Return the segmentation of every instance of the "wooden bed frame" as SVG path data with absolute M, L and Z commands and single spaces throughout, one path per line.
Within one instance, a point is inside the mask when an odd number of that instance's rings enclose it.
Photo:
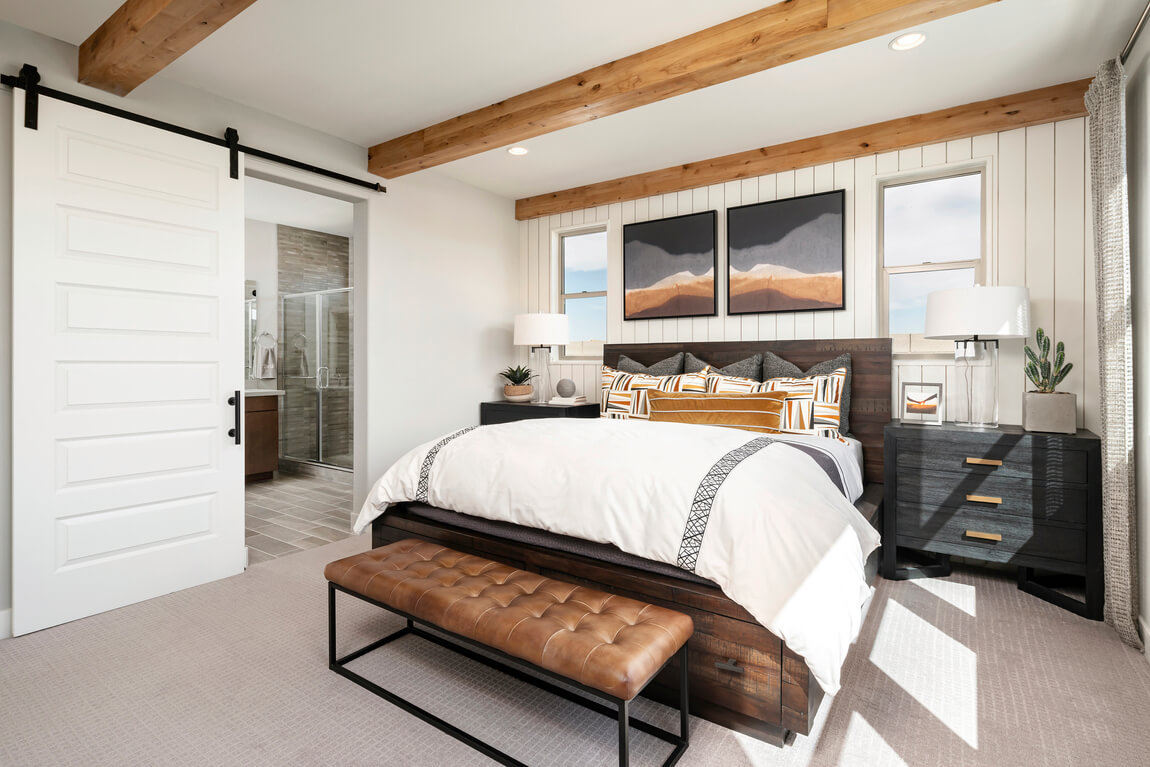
M 823 695 L 803 660 L 718 588 L 476 532 L 419 517 L 408 504 L 396 504 L 373 523 L 373 547 L 408 538 L 420 538 L 570 582 L 575 582 L 683 611 L 694 619 L 696 630 L 690 649 L 690 713 L 776 745 L 785 745 L 791 732 L 807 735 Z M 827 340 L 648 344 L 612 344 L 605 347 L 604 364 L 615 365 L 621 353 L 643 364 L 651 364 L 680 351 L 688 351 L 719 367 L 763 351 L 771 351 L 804 369 L 848 351 L 852 358 L 850 430 L 863 445 L 866 492 L 857 505 L 877 528 L 880 524 L 883 472 L 883 429 L 891 415 L 891 342 L 888 338 Z M 677 672 L 669 668 L 649 685 L 644 695 L 676 706 Z

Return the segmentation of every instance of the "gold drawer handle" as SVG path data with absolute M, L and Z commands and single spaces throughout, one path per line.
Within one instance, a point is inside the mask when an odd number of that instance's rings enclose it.
M 966 500 L 972 502 L 977 502 L 995 504 L 1002 504 L 1003 500 L 1001 497 L 987 496 L 968 494 L 966 496 Z
M 989 466 L 1003 466 L 1003 460 L 969 457 L 965 459 L 966 464 Z
M 1000 542 L 1003 538 L 1001 534 L 983 532 L 972 530 L 966 530 L 965 533 L 966 537 L 986 540 Z

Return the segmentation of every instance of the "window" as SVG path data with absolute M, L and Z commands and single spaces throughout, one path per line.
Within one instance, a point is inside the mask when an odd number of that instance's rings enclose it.
M 894 352 L 943 352 L 952 350 L 952 342 L 923 339 L 926 295 L 934 291 L 975 285 L 984 282 L 984 173 L 979 171 L 907 182 L 893 182 L 881 186 L 880 232 L 883 304 L 880 311 L 884 330 L 894 341 Z
M 559 309 L 569 317 L 570 341 L 561 351 L 564 358 L 601 358 L 606 335 L 607 299 L 607 232 L 601 229 L 559 235 Z

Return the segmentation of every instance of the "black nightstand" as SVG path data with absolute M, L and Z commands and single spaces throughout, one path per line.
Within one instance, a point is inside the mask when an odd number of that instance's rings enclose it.
M 600 406 L 596 403 L 587 403 L 575 405 L 559 405 L 498 401 L 480 403 L 480 424 L 484 425 L 504 423 L 521 420 L 543 418 L 597 418 L 600 414 Z
M 1030 433 L 1017 426 L 1001 426 L 996 429 L 968 429 L 949 424 L 932 426 L 894 421 L 885 427 L 885 478 L 883 574 L 888 580 L 950 575 L 950 555 L 1018 566 L 1018 588 L 1090 619 L 1102 619 L 1103 589 L 1100 439 L 1085 429 L 1074 435 Z M 1085 601 L 1078 601 L 1050 587 L 1064 575 L 1085 578 Z M 898 568 L 896 547 L 933 554 L 934 562 L 921 567 Z

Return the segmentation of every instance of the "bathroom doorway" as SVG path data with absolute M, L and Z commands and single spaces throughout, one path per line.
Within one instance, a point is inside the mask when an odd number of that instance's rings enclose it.
M 246 396 L 249 446 L 261 444 L 274 453 L 270 463 L 252 460 L 247 485 L 245 514 L 249 562 L 254 564 L 339 540 L 351 534 L 354 463 L 354 335 L 353 238 L 355 207 L 351 202 L 249 176 L 245 181 L 246 277 L 250 312 L 254 301 L 255 320 L 247 319 L 254 335 L 248 347 L 253 350 Z

